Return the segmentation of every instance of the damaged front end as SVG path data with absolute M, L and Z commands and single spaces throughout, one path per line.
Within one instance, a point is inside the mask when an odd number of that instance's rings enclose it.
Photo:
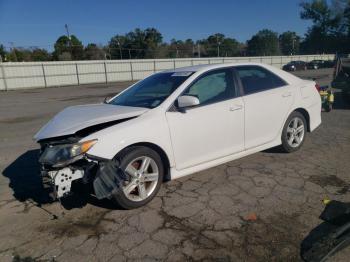
M 98 199 L 109 198 L 120 189 L 128 178 L 119 168 L 117 162 L 113 160 L 100 159 L 96 159 L 88 155 L 87 152 L 98 140 L 91 140 L 83 142 L 79 142 L 80 138 L 72 136 L 73 137 L 64 137 L 40 141 L 41 148 L 39 160 L 41 167 L 41 172 L 44 188 L 49 189 L 53 199 L 58 199 L 70 195 L 73 191 L 73 185 L 82 186 L 86 186 L 93 185 L 93 193 Z

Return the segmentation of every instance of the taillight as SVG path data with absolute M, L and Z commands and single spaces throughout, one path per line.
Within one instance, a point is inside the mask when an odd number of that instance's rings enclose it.
M 320 85 L 316 83 L 315 86 L 315 87 L 317 90 L 319 92 L 321 88 L 320 89 Z

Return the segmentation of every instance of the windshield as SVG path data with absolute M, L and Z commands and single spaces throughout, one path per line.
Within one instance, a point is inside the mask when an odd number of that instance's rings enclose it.
M 166 73 L 161 73 L 155 74 L 137 83 L 133 86 L 110 101 L 109 104 L 124 106 L 141 107 L 150 108 L 154 108 L 161 104 L 164 100 L 182 84 L 193 72 L 168 72 Z

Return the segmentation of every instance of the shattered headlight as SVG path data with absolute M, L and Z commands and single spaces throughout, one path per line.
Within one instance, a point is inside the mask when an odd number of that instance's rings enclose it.
M 64 166 L 73 162 L 83 157 L 83 154 L 87 152 L 98 140 L 90 140 L 84 142 L 73 144 L 56 145 L 46 148 L 40 157 L 39 160 L 40 163 L 51 165 L 54 167 L 59 167 Z

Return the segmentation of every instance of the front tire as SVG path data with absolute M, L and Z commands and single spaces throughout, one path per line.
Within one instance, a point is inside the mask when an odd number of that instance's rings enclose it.
M 125 182 L 124 186 L 113 195 L 114 200 L 124 209 L 134 209 L 143 206 L 152 200 L 159 190 L 164 176 L 164 166 L 158 153 L 148 147 L 138 146 L 125 149 L 116 157 L 120 164 L 120 168 L 130 177 L 129 181 Z
M 282 148 L 285 152 L 289 153 L 294 152 L 300 149 L 304 142 L 306 136 L 307 128 L 307 124 L 305 118 L 300 112 L 294 111 L 295 112 L 291 113 L 286 122 L 283 129 L 282 134 L 281 141 L 282 139 Z

